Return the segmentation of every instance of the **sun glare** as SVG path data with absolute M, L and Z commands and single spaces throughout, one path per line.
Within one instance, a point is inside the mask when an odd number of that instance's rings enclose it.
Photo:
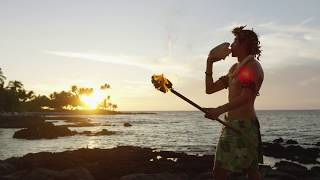
M 101 90 L 97 90 L 92 93 L 93 94 L 86 96 L 88 95 L 84 95 L 80 97 L 81 101 L 85 103 L 89 109 L 96 109 L 98 107 L 99 103 L 100 103 L 104 100 L 105 96 L 103 92 Z

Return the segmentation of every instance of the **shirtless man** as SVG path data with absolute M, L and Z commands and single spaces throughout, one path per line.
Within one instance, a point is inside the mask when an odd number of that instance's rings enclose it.
M 206 112 L 205 117 L 213 120 L 218 118 L 221 114 L 226 113 L 225 119 L 227 123 L 240 130 L 241 134 L 235 132 L 223 126 L 217 147 L 215 158 L 215 165 L 213 171 L 214 179 L 222 180 L 227 179 L 228 172 L 242 172 L 246 173 L 249 179 L 261 179 L 258 167 L 258 163 L 262 163 L 261 140 L 260 129 L 254 107 L 255 97 L 259 95 L 259 90 L 262 84 L 264 78 L 264 74 L 261 65 L 255 58 L 259 59 L 261 51 L 259 45 L 260 43 L 256 34 L 253 30 L 244 30 L 245 26 L 234 28 L 232 32 L 235 36 L 234 42 L 231 45 L 231 49 L 232 57 L 237 57 L 238 61 L 230 69 L 227 75 L 220 77 L 217 81 L 213 81 L 212 74 L 212 64 L 222 59 L 209 55 L 207 60 L 206 75 L 206 93 L 211 94 L 224 89 L 228 89 L 228 98 L 229 102 L 216 108 L 206 108 Z

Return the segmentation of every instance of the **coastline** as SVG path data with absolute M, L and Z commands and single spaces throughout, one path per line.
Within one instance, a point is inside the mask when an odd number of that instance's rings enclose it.
M 52 179 L 97 180 L 103 179 L 120 180 L 153 179 L 166 180 L 170 179 L 179 180 L 207 180 L 212 178 L 212 168 L 214 164 L 213 160 L 215 156 L 211 155 L 196 156 L 198 155 L 188 155 L 184 153 L 179 153 L 167 151 L 157 151 L 153 149 L 129 146 L 121 146 L 110 149 L 81 149 L 54 153 L 48 152 L 30 153 L 21 157 L 14 157 L 0 161 L 0 178 L 9 180 L 31 179 Z M 303 179 L 310 180 L 320 178 L 320 166 L 309 169 L 298 164 L 287 161 L 281 161 L 273 167 L 266 165 L 259 165 L 261 174 L 265 180 L 278 179 Z M 228 177 L 232 180 L 239 180 L 244 178 L 243 174 L 239 173 L 231 173 Z
M 17 179 L 27 177 L 30 179 L 47 179 L 45 178 L 40 178 L 44 175 L 53 179 L 58 179 L 62 177 L 73 177 L 70 179 L 79 179 L 78 174 L 82 174 L 81 177 L 87 177 L 87 179 L 158 179 L 207 179 L 211 178 L 211 170 L 213 166 L 214 155 L 206 155 L 198 156 L 180 152 L 170 151 L 161 151 L 147 147 L 119 146 L 110 149 L 98 148 L 95 149 L 85 148 L 63 151 L 54 153 L 50 152 L 44 152 L 30 153 L 20 157 L 12 157 L 4 160 L 0 160 L 0 179 Z M 266 164 L 260 166 L 261 171 L 264 175 L 265 179 L 299 179 L 303 178 L 306 179 L 319 178 L 319 152 L 320 154 L 319 142 L 314 142 L 312 147 L 303 147 L 293 140 L 277 138 L 270 142 L 264 142 L 264 155 L 281 160 L 272 166 Z M 49 126 L 43 132 L 48 132 L 53 128 L 91 127 L 95 126 L 98 127 L 102 125 L 93 123 L 88 118 L 69 115 L 50 115 L 48 116 L 9 116 L 6 122 L 0 119 L 0 128 L 15 128 L 32 129 L 39 129 L 47 120 L 54 121 L 63 121 L 69 124 Z M 237 174 L 233 174 L 232 179 L 241 179 L 241 175 Z M 82 159 L 82 156 L 93 155 L 92 159 Z M 135 158 L 132 163 L 130 157 L 126 157 L 130 153 Z M 113 154 L 107 159 L 103 159 L 106 154 Z M 91 136 L 95 136 L 95 132 L 86 132 Z M 311 164 L 316 164 L 311 168 L 306 165 Z M 150 164 L 150 159 L 153 159 L 154 164 Z M 40 139 L 47 137 L 39 136 Z M 145 156 L 149 158 L 147 162 Z M 119 161 L 121 166 L 117 166 Z M 80 139 L 85 136 L 79 136 Z M 49 164 L 45 164 L 48 160 Z M 112 162 L 114 164 L 107 164 Z M 101 134 L 108 136 L 107 134 Z

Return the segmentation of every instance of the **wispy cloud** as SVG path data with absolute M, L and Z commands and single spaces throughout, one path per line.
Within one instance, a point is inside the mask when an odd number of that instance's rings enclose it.
M 262 32 L 261 39 L 263 50 L 264 59 L 267 66 L 282 65 L 288 63 L 293 63 L 300 64 L 307 59 L 320 60 L 319 43 L 320 45 L 320 27 L 315 27 L 309 26 L 306 24 L 314 19 L 312 18 L 308 18 L 300 23 L 292 25 L 288 25 L 275 23 L 271 22 L 257 25 L 258 29 Z M 301 59 L 301 61 L 292 62 L 292 59 Z
M 280 24 L 275 21 L 263 23 L 253 23 L 253 27 L 255 31 L 259 33 L 263 52 L 262 53 L 261 61 L 265 66 L 267 68 L 271 68 L 275 66 L 284 65 L 288 63 L 293 64 L 300 64 L 307 59 L 320 60 L 320 53 L 319 49 L 320 39 L 320 27 L 310 25 L 310 23 L 316 20 L 314 17 L 309 17 L 295 24 Z M 229 31 L 236 26 L 243 25 L 242 23 L 233 22 L 219 29 L 219 31 Z M 292 59 L 301 59 L 301 61 L 297 61 L 293 62 Z M 249 24 L 247 28 L 252 28 Z
M 44 50 L 45 53 L 57 56 L 62 57 L 70 58 L 76 60 L 86 60 L 102 62 L 122 65 L 133 66 L 137 67 L 142 68 L 153 73 L 164 73 L 172 76 L 173 77 L 192 77 L 192 72 L 195 70 L 186 63 L 182 59 L 170 57 L 144 57 L 120 55 L 111 55 L 99 53 L 74 52 L 66 51 L 60 51 Z

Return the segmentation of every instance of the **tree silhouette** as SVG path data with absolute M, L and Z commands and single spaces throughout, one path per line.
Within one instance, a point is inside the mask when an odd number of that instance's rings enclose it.
M 78 92 L 78 87 L 75 85 L 74 84 L 71 88 L 71 92 L 73 92 L 75 94 L 79 93 Z
M 23 84 L 19 81 L 9 81 L 7 88 L 11 90 L 16 91 L 16 92 L 23 89 Z
M 112 104 L 112 106 L 111 110 L 114 111 L 117 107 L 117 105 L 116 104 Z
M 3 73 L 0 67 L 0 112 L 9 112 L 32 111 L 42 111 L 44 107 L 48 107 L 49 110 L 55 110 L 59 111 L 72 110 L 77 109 L 81 107 L 85 107 L 87 105 L 81 101 L 81 96 L 89 96 L 95 92 L 93 88 L 84 87 L 80 87 L 73 85 L 69 91 L 53 92 L 49 96 L 41 95 L 37 95 L 32 91 L 27 91 L 22 83 L 22 82 L 16 80 L 8 82 L 7 86 L 4 85 L 6 78 Z M 105 111 L 117 109 L 117 105 L 110 102 L 110 95 L 109 95 L 99 104 L 98 109 L 107 110 Z M 100 86 L 100 90 L 106 91 L 112 87 L 106 83 Z
M 72 106 L 72 102 L 74 99 L 74 97 L 72 93 L 70 92 L 62 91 L 60 92 L 55 92 L 51 94 L 50 95 L 50 106 L 55 109 L 58 110 L 62 110 L 65 108 L 63 107 Z
M 6 78 L 3 74 L 1 67 L 0 69 L 0 86 L 1 90 L 4 86 L 4 85 Z
M 100 86 L 101 91 L 102 90 L 106 90 L 111 88 L 112 87 L 108 84 L 106 83 Z

